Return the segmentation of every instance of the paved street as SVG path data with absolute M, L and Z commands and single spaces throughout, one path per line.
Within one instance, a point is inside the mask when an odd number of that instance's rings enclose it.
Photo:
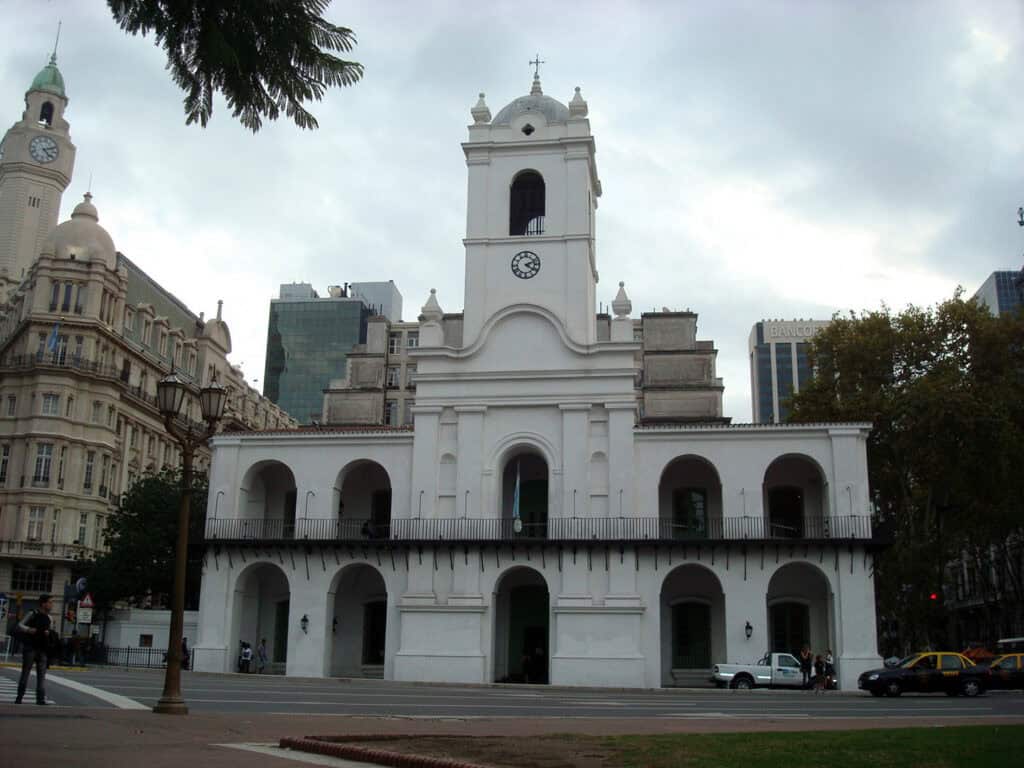
M 1024 717 L 1024 694 L 996 693 L 974 699 L 936 695 L 905 695 L 897 699 L 873 699 L 865 694 L 759 690 L 751 692 L 707 690 L 616 691 L 580 690 L 534 686 L 473 687 L 420 685 L 388 682 L 285 678 L 280 676 L 183 674 L 183 690 L 192 712 L 207 712 L 297 715 L 350 715 L 466 718 L 470 717 L 591 718 L 637 719 L 660 718 L 868 718 L 909 717 L 928 722 L 936 718 L 995 719 Z M 55 677 L 122 697 L 146 708 L 153 706 L 162 689 L 163 672 L 156 670 L 92 669 L 83 672 L 54 672 Z M 48 686 L 48 698 L 57 704 L 73 707 L 124 707 L 126 702 L 111 703 L 53 681 Z M 0 669 L 0 700 L 11 701 L 17 671 Z

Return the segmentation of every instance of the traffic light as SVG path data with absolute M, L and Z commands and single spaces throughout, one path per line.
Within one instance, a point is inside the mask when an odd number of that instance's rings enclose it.
M 930 592 L 929 599 L 932 601 L 937 601 L 938 599 L 938 595 L 936 592 L 932 592 L 931 594 Z

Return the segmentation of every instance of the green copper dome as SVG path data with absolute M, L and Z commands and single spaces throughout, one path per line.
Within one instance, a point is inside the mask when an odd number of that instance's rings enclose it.
M 64 80 L 56 65 L 56 56 L 52 55 L 49 64 L 38 73 L 32 82 L 29 91 L 42 91 L 56 94 L 66 99 Z

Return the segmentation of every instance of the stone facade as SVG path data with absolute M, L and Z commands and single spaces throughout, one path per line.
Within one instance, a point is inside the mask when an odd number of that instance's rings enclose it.
M 247 384 L 241 371 L 228 361 L 232 337 L 218 307 L 215 319 L 205 320 L 149 277 L 136 263 L 117 252 L 88 194 L 69 220 L 54 228 L 49 217 L 33 218 L 37 231 L 26 234 L 20 183 L 45 185 L 52 176 L 51 164 L 20 157 L 20 134 L 27 119 L 32 131 L 51 131 L 34 123 L 39 100 L 56 96 L 50 91 L 30 91 L 26 98 L 32 111 L 5 136 L 0 178 L 0 264 L 21 264 L 21 242 L 39 246 L 0 308 L 0 590 L 24 610 L 44 592 L 54 592 L 60 609 L 64 583 L 71 577 L 74 559 L 103 550 L 103 531 L 121 493 L 141 474 L 179 465 L 178 445 L 165 433 L 155 399 L 157 382 L 173 368 L 197 390 L 214 377 L 230 391 L 224 429 L 287 428 L 296 422 Z M 66 100 L 57 99 L 52 130 L 68 131 L 62 116 Z M 200 420 L 198 400 L 194 395 L 187 404 L 186 416 Z M 210 453 L 204 449 L 197 456 L 198 467 L 207 468 Z M 53 223 L 60 204 L 60 188 L 54 187 Z

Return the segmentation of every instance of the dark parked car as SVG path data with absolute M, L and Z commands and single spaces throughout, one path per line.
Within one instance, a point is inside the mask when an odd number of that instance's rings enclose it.
M 988 690 L 1017 690 L 1024 689 L 1024 653 L 1014 653 L 996 657 L 989 663 L 980 664 L 973 668 L 962 672 L 960 678 L 960 691 L 965 695 L 971 697 L 981 694 Z
M 870 670 L 859 676 L 858 687 L 871 693 L 872 696 L 898 696 L 904 692 L 942 692 L 953 697 L 961 692 L 960 679 L 963 670 L 974 668 L 974 662 L 959 653 L 947 652 L 926 652 L 913 655 L 903 660 L 898 667 Z

